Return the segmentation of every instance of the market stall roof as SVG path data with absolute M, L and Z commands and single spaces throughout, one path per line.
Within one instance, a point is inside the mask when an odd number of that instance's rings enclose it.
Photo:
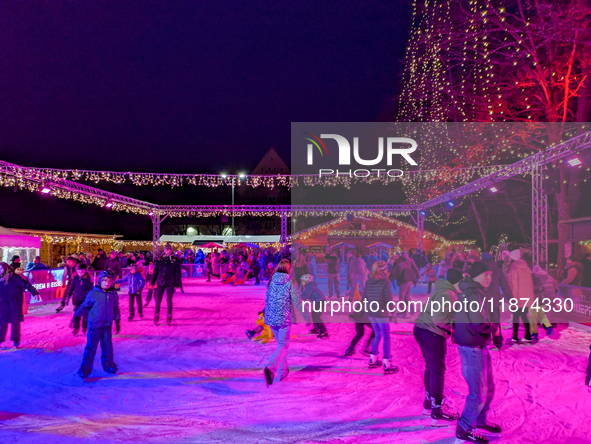
M 335 248 L 345 247 L 346 248 L 357 248 L 357 246 L 346 242 L 340 242 L 336 244 L 330 246 L 330 248 L 334 249 Z
M 192 244 L 195 245 L 199 246 L 202 248 L 223 248 L 223 245 L 219 243 L 214 242 L 200 243 L 200 241 L 196 241 Z
M 0 226 L 0 247 L 13 248 L 32 248 L 41 249 L 41 238 L 33 236 L 28 236 L 6 228 Z
M 260 248 L 258 245 L 246 242 L 243 242 L 233 246 L 233 248 Z
M 378 248 L 382 247 L 383 248 L 387 248 L 391 249 L 392 247 L 392 245 L 387 244 L 383 242 L 379 242 L 369 245 L 367 245 L 367 248 L 371 249 L 372 248 Z

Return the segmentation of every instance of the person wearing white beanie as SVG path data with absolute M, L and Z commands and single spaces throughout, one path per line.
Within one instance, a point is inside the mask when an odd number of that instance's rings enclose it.
M 513 335 L 512 339 L 514 343 L 518 343 L 519 339 L 518 334 L 520 317 L 523 322 L 525 329 L 525 342 L 531 342 L 530 326 L 527 316 L 527 309 L 534 301 L 535 297 L 532 274 L 531 270 L 522 258 L 521 250 L 517 249 L 510 253 L 510 257 L 511 261 L 509 267 L 508 276 L 507 276 L 512 293 L 517 302 L 517 309 L 513 313 Z

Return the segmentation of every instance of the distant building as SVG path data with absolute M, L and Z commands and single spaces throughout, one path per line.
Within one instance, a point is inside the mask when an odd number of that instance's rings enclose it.
M 290 175 L 290 170 L 286 164 L 273 147 L 271 147 L 259 162 L 256 167 L 252 170 L 251 175 Z

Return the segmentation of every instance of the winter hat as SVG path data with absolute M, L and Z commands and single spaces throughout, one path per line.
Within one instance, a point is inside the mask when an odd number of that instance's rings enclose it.
M 81 264 L 78 264 L 77 269 L 80 270 L 85 270 L 87 269 L 87 265 L 83 263 L 79 263 Z
M 512 260 L 517 261 L 521 260 L 522 256 L 520 248 L 515 250 L 511 251 L 509 256 Z
M 503 250 L 501 254 L 502 259 L 505 260 L 510 257 L 510 252 L 507 250 Z
M 478 261 L 473 263 L 468 273 L 472 279 L 486 272 L 490 271 L 487 266 L 482 262 Z
M 302 276 L 301 279 L 302 282 L 313 282 L 314 280 L 314 276 L 310 274 L 306 274 Z
M 446 275 L 446 280 L 447 280 L 453 285 L 454 285 L 459 282 L 463 279 L 463 274 L 461 270 L 453 268 L 449 268 Z
M 108 278 L 115 279 L 115 278 L 114 274 L 111 271 L 107 270 L 103 270 L 99 275 L 99 282 L 100 282 L 104 279 Z
M 492 261 L 493 259 L 492 255 L 489 253 L 483 253 L 482 256 L 482 261 Z

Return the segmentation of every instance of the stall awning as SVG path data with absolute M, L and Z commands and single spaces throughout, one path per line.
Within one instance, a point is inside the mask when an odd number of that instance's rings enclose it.
M 9 229 L 0 226 L 0 247 L 9 248 L 30 248 L 41 249 L 41 238 L 38 237 L 25 235 Z

